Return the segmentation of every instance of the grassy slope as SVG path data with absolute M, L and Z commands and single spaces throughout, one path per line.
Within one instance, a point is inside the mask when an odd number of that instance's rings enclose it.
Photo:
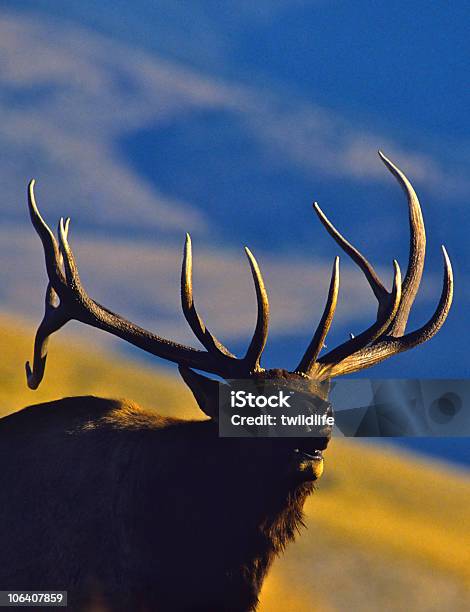
M 323 610 L 470 610 L 469 586 L 470 582 L 470 525 L 468 518 L 470 503 L 470 478 L 444 467 L 404 454 L 381 450 L 351 441 L 335 440 L 328 452 L 326 471 L 317 491 L 307 504 L 307 528 L 298 540 L 275 565 L 264 588 L 261 612 Z M 198 414 L 190 394 L 175 378 L 94 349 L 92 355 L 74 338 L 73 352 L 67 351 L 65 334 L 53 340 L 46 378 L 39 391 L 32 392 L 27 389 L 24 380 L 24 360 L 30 356 L 33 328 L 4 317 L 0 319 L 0 416 L 31 403 L 73 394 L 95 394 L 114 397 L 126 396 L 166 414 L 194 417 Z

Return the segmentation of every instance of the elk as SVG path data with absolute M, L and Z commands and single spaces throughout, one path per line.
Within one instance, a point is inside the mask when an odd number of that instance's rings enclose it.
M 337 243 L 362 270 L 378 302 L 377 320 L 367 329 L 324 355 L 320 354 L 333 319 L 339 290 L 339 258 L 334 260 L 326 306 L 310 343 L 295 370 L 263 369 L 260 363 L 268 332 L 269 303 L 261 272 L 253 255 L 246 249 L 256 292 L 258 309 L 256 327 L 245 355 L 238 359 L 211 333 L 199 315 L 193 299 L 191 240 L 186 236 L 181 281 L 182 310 L 203 351 L 158 337 L 94 301 L 84 290 L 68 239 L 69 220 L 60 220 L 57 239 L 40 214 L 35 201 L 33 180 L 29 186 L 29 213 L 44 250 L 48 279 L 45 314 L 36 334 L 33 365 L 25 364 L 29 388 L 37 389 L 45 372 L 48 337 L 72 319 L 108 332 L 156 356 L 174 362 L 207 419 L 191 421 L 165 417 L 126 401 L 89 397 L 71 397 L 28 407 L 0 420 L 0 487 L 3 495 L 0 510 L 0 589 L 68 589 L 71 609 L 88 611 L 97 597 L 105 610 L 246 612 L 256 610 L 261 586 L 274 558 L 293 540 L 302 523 L 303 504 L 323 470 L 323 454 L 330 440 L 331 429 L 316 437 L 288 438 L 222 438 L 218 436 L 217 381 L 195 370 L 226 380 L 249 379 L 261 385 L 269 379 L 282 388 L 298 389 L 316 396 L 326 397 L 325 386 L 332 377 L 357 372 L 429 340 L 442 327 L 451 306 L 453 285 L 451 264 L 444 247 L 444 282 L 439 304 L 430 320 L 416 331 L 405 333 L 408 316 L 420 284 L 425 254 L 425 233 L 420 205 L 412 185 L 401 171 L 379 151 L 382 161 L 407 194 L 411 237 L 408 268 L 402 285 L 399 264 L 394 260 L 393 287 L 388 291 L 367 259 L 334 227 L 316 203 L 314 207 L 320 220 Z

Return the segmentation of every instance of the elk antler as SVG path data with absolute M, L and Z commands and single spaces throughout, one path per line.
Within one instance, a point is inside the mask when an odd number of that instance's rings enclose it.
M 268 334 L 269 306 L 267 294 L 258 264 L 249 249 L 245 248 L 254 281 L 258 306 L 258 316 L 254 333 L 244 358 L 238 359 L 210 332 L 197 312 L 193 299 L 192 282 L 192 252 L 190 236 L 186 237 L 181 278 L 181 295 L 183 312 L 192 330 L 206 350 L 202 351 L 164 339 L 134 324 L 91 299 L 82 286 L 74 256 L 68 242 L 69 219 L 59 222 L 59 243 L 39 213 L 34 196 L 34 181 L 30 182 L 28 193 L 29 211 L 33 225 L 43 244 L 49 282 L 46 294 L 45 314 L 35 337 L 33 368 L 26 362 L 27 384 L 33 389 L 37 388 L 43 378 L 47 355 L 48 337 L 72 319 L 80 321 L 113 334 L 150 353 L 179 364 L 180 368 L 195 368 L 227 378 L 242 378 L 261 370 L 260 360 Z M 339 287 L 339 258 L 335 258 L 327 301 L 322 317 L 313 338 L 296 370 L 297 374 L 321 380 L 367 368 L 393 355 L 411 348 L 428 340 L 440 329 L 446 318 L 452 302 L 453 284 L 451 264 L 444 247 L 444 281 L 440 302 L 434 314 L 426 324 L 414 332 L 404 334 L 409 314 L 420 284 L 425 256 L 425 230 L 419 201 L 408 179 L 392 162 L 379 152 L 381 159 L 403 188 L 408 197 L 410 232 L 410 251 L 407 271 L 402 288 L 400 268 L 394 260 L 394 278 L 392 290 L 388 292 L 371 265 L 363 255 L 338 232 L 316 203 L 314 207 L 323 225 L 341 247 L 363 271 L 378 301 L 377 320 L 365 331 L 318 358 L 335 312 Z
M 413 188 L 406 177 L 380 150 L 379 155 L 386 166 L 399 182 L 408 197 L 410 233 L 410 249 L 408 266 L 400 298 L 398 265 L 395 261 L 395 277 L 394 286 L 391 293 L 387 291 L 370 263 L 353 245 L 344 238 L 328 219 L 316 202 L 314 207 L 323 225 L 343 250 L 348 254 L 364 273 L 378 301 L 377 321 L 369 330 L 349 340 L 320 358 L 315 362 L 309 361 L 304 357 L 298 367 L 299 371 L 320 378 L 327 378 L 355 372 L 370 367 L 391 356 L 412 348 L 428 340 L 437 333 L 443 324 L 451 307 L 453 291 L 453 279 L 451 263 L 443 245 L 442 249 L 444 258 L 444 280 L 440 301 L 434 314 L 428 322 L 416 331 L 404 335 L 409 314 L 419 288 L 424 264 L 426 239 L 423 219 L 419 201 Z
M 30 217 L 43 245 L 49 282 L 46 294 L 46 305 L 44 317 L 37 331 L 34 347 L 33 369 L 26 363 L 27 382 L 30 389 L 36 389 L 42 380 L 45 369 L 49 336 L 73 319 L 111 333 L 150 353 L 181 365 L 202 370 L 228 378 L 244 377 L 261 368 L 259 362 L 266 341 L 269 315 L 268 299 L 259 267 L 253 255 L 246 249 L 254 280 L 258 304 L 258 318 L 254 334 L 245 357 L 237 360 L 207 329 L 196 311 L 193 300 L 191 275 L 192 263 L 190 237 L 187 237 L 184 255 L 181 288 L 183 311 L 193 331 L 207 350 L 202 351 L 159 337 L 127 320 L 91 299 L 85 291 L 81 282 L 73 253 L 68 242 L 69 219 L 59 222 L 59 246 L 53 233 L 40 215 L 35 199 L 33 179 L 28 187 L 28 198 Z

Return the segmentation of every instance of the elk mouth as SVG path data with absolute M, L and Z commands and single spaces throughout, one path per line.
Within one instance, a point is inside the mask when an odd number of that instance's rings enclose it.
M 293 452 L 298 453 L 302 456 L 301 457 L 306 459 L 307 460 L 315 460 L 315 461 L 324 459 L 323 458 L 323 454 L 321 450 L 316 450 L 312 452 L 308 452 L 302 449 L 296 448 Z
M 294 452 L 296 460 L 296 470 L 303 481 L 314 481 L 320 478 L 323 472 L 323 466 L 324 464 L 322 451 L 318 449 L 312 450 L 305 450 L 301 448 L 295 448 Z

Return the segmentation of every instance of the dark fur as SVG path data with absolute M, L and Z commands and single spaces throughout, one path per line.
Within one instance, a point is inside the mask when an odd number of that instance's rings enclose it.
M 75 397 L 30 407 L 0 420 L 0 589 L 68 589 L 71 609 L 86 610 L 94 599 L 102 600 L 105 610 L 140 611 L 181 611 L 241 612 L 255 609 L 263 580 L 273 559 L 294 536 L 302 521 L 302 505 L 314 486 L 300 477 L 291 439 L 220 439 L 214 421 L 186 421 L 164 418 L 126 402 L 87 397 Z

